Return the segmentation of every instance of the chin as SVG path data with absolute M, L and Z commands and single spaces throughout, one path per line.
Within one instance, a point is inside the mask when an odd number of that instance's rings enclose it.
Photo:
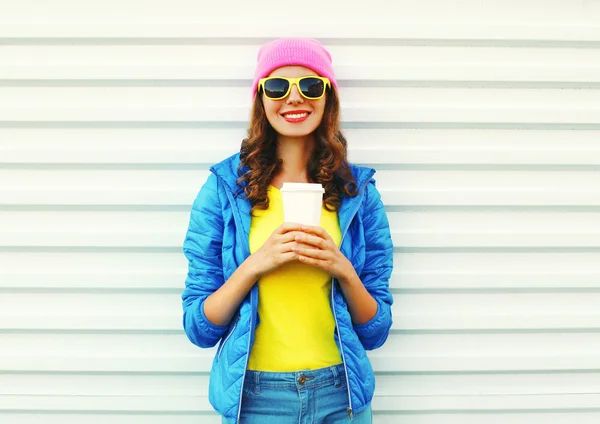
M 278 131 L 278 133 L 284 136 L 289 137 L 304 137 L 309 135 L 313 133 L 313 131 Z
M 291 128 L 287 125 L 278 126 L 278 128 L 274 128 L 276 132 L 284 136 L 291 137 L 302 137 L 307 136 L 315 132 L 318 126 L 313 128 L 313 126 L 300 127 L 295 124 L 297 128 Z

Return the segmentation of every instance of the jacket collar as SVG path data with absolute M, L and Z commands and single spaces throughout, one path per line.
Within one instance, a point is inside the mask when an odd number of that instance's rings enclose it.
M 210 171 L 220 178 L 230 192 L 228 197 L 234 201 L 232 206 L 238 208 L 234 213 L 238 212 L 245 235 L 249 235 L 251 205 L 249 200 L 244 196 L 243 192 L 237 184 L 238 172 L 238 167 L 240 163 L 240 154 L 239 152 L 226 159 L 210 167 Z M 338 214 L 340 225 L 342 232 L 348 227 L 355 211 L 362 198 L 361 194 L 355 197 L 342 197 L 342 201 Z M 350 168 L 358 186 L 359 190 L 364 190 L 365 185 L 371 180 L 376 171 L 372 168 L 357 166 L 350 163 Z

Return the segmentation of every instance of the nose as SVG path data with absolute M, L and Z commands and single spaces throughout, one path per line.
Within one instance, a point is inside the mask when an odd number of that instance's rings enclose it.
M 298 88 L 296 84 L 292 84 L 292 86 L 290 90 L 290 93 L 287 98 L 286 101 L 287 104 L 295 104 L 302 103 L 304 100 L 300 93 L 299 94 Z

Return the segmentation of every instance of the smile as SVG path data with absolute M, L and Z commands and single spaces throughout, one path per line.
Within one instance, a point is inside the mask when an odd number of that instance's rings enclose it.
M 301 122 L 307 119 L 310 114 L 309 112 L 297 112 L 293 113 L 286 113 L 282 114 L 282 116 L 286 121 L 291 122 Z

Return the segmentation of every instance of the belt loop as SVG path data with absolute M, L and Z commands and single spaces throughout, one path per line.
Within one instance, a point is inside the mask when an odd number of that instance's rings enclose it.
M 336 366 L 333 366 L 330 368 L 333 375 L 334 381 L 334 386 L 337 387 L 335 388 L 340 387 L 341 383 L 339 374 L 338 370 Z
M 255 371 L 255 393 L 256 395 L 260 394 L 260 371 Z

